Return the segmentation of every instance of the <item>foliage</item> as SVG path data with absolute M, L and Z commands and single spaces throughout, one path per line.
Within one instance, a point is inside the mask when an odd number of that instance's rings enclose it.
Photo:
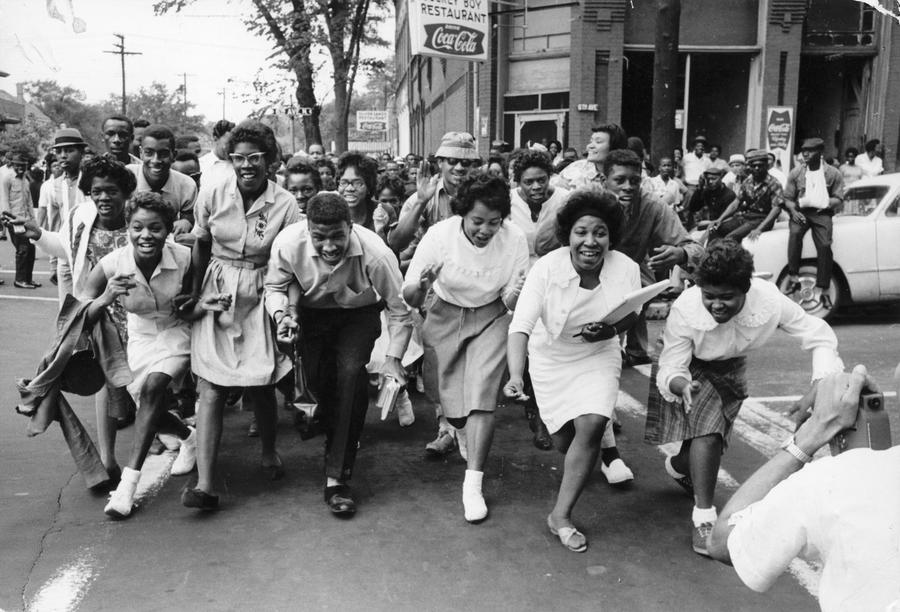
M 345 149 L 347 140 L 347 121 L 360 58 L 360 50 L 365 45 L 388 45 L 378 36 L 377 28 L 390 4 L 388 0 L 252 0 L 254 9 L 244 20 L 250 31 L 271 41 L 275 47 L 271 58 L 275 67 L 292 71 L 296 79 L 295 95 L 299 106 L 313 109 L 313 115 L 302 117 L 306 142 L 322 142 L 319 118 L 321 101 L 316 97 L 313 57 L 316 52 L 324 52 L 331 62 L 337 131 L 336 140 L 340 149 Z M 153 6 L 156 14 L 178 11 L 190 4 L 193 0 L 157 0 Z
M 54 129 L 53 124 L 49 123 L 43 118 L 39 118 L 28 112 L 21 123 L 9 125 L 0 134 L 0 146 L 4 149 L 26 153 L 34 158 L 46 151 L 51 143 Z
M 191 108 L 195 105 L 189 101 L 185 109 L 180 85 L 175 91 L 170 92 L 165 84 L 155 81 L 148 87 L 141 87 L 137 93 L 130 94 L 127 99 L 127 108 L 128 116 L 134 119 L 141 118 L 145 119 L 152 124 L 162 124 L 169 127 L 179 134 L 198 134 L 206 132 L 204 115 L 193 115 L 189 114 Z M 111 93 L 109 99 L 103 103 L 104 114 L 115 114 L 120 112 L 121 96 Z
M 103 116 L 103 112 L 100 106 L 85 102 L 85 93 L 68 85 L 61 85 L 55 81 L 49 80 L 41 80 L 24 83 L 24 93 L 27 100 L 38 108 L 51 119 L 54 125 L 62 125 L 78 129 L 91 146 L 96 148 L 100 143 L 100 125 Z

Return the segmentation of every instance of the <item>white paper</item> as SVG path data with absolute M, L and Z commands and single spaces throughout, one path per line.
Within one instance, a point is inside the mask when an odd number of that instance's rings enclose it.
M 603 318 L 601 322 L 609 324 L 614 324 L 621 320 L 633 312 L 639 311 L 643 305 L 667 289 L 671 286 L 671 280 L 664 280 L 642 288 L 629 294 Z

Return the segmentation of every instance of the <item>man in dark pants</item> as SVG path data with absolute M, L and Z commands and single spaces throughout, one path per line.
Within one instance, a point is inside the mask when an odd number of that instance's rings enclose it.
M 747 154 L 747 163 L 751 173 L 740 185 L 736 192 L 737 197 L 709 226 L 709 239 L 730 238 L 739 242 L 747 237 L 755 241 L 762 232 L 769 229 L 780 214 L 784 201 L 783 190 L 777 179 L 770 174 L 768 166 L 768 154 L 762 150 L 754 150 Z
M 34 214 L 29 184 L 25 177 L 29 162 L 28 156 L 21 152 L 15 152 L 12 157 L 12 173 L 8 173 L 0 177 L 0 212 L 6 213 L 3 218 L 8 228 L 10 240 L 15 248 L 15 276 L 14 287 L 33 290 L 41 284 L 34 282 L 32 277 L 35 258 L 35 247 L 25 235 L 23 222 L 34 219 Z
M 788 250 L 788 271 L 789 281 L 784 293 L 791 295 L 800 289 L 799 274 L 802 253 L 803 237 L 810 228 L 817 255 L 816 287 L 820 290 L 820 305 L 827 310 L 831 310 L 833 306 L 828 290 L 831 281 L 833 264 L 832 239 L 832 226 L 834 210 L 843 202 L 843 178 L 840 171 L 821 160 L 825 142 L 819 138 L 808 138 L 802 143 L 801 152 L 806 165 L 791 170 L 784 193 L 785 204 L 790 215 Z
M 307 203 L 307 221 L 294 224 L 282 231 L 273 243 L 265 284 L 266 307 L 278 327 L 276 340 L 282 345 L 290 345 L 297 341 L 310 387 L 319 401 L 326 433 L 325 466 L 325 501 L 334 515 L 345 516 L 355 513 L 356 507 L 347 483 L 351 475 L 368 405 L 366 366 L 377 338 L 381 334 L 380 311 L 386 307 L 389 342 L 382 373 L 405 385 L 405 374 L 400 361 L 411 336 L 412 322 L 407 306 L 400 297 L 402 281 L 396 257 L 377 234 L 351 222 L 350 210 L 343 198 L 333 193 L 319 193 Z

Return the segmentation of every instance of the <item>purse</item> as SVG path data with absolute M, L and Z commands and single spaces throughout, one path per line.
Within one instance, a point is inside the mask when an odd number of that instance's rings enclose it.
M 303 361 L 297 344 L 295 341 L 293 353 L 294 397 L 292 404 L 294 411 L 294 425 L 302 440 L 310 439 L 321 433 L 321 412 L 318 400 L 309 386 L 303 365 Z

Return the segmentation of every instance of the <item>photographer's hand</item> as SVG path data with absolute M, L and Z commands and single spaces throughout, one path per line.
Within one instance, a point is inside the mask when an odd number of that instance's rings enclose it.
M 856 365 L 851 373 L 841 373 L 827 376 L 820 381 L 815 392 L 812 415 L 798 429 L 795 435 L 795 442 L 800 449 L 811 456 L 820 448 L 826 444 L 838 433 L 850 427 L 855 423 L 859 406 L 859 399 L 863 389 L 878 392 L 878 387 L 869 376 L 864 365 Z

